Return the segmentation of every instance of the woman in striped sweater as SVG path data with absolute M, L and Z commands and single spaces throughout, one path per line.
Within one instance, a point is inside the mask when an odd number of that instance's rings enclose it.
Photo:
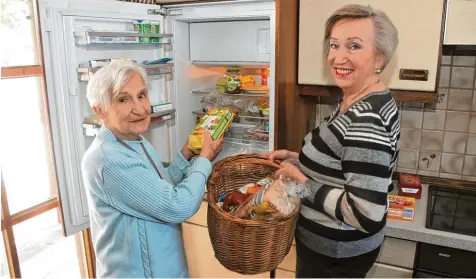
M 398 42 L 398 33 L 391 21 L 384 13 L 368 6 L 348 5 L 336 11 L 327 21 L 325 29 L 325 46 L 327 61 L 336 83 L 343 90 L 343 95 L 337 107 L 325 121 L 304 138 L 301 152 L 297 153 L 284 150 L 275 151 L 268 154 L 270 159 L 280 159 L 285 161 L 276 175 L 283 175 L 310 186 L 313 194 L 303 200 L 296 232 L 297 262 L 296 277 L 364 277 L 375 261 L 384 238 L 384 230 L 388 206 L 387 201 L 387 194 L 391 187 L 393 170 L 399 150 L 400 125 L 398 118 L 397 106 L 388 89 L 378 76 L 391 59 Z

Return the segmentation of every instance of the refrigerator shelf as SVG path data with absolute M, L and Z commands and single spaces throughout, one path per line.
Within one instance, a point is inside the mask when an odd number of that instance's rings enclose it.
M 173 73 L 173 69 L 174 65 L 173 63 L 168 63 L 166 64 L 157 64 L 145 65 L 141 65 L 149 76 L 165 74 L 169 74 Z M 88 67 L 81 67 L 77 69 L 78 76 L 78 80 L 81 81 L 89 81 L 90 76 L 94 74 L 95 72 L 101 68 L 101 67 L 90 68 Z
M 131 32 L 113 31 L 83 31 L 81 32 L 74 32 L 75 40 L 76 45 L 84 47 L 93 46 L 104 47 L 111 46 L 132 47 L 155 46 L 171 43 L 172 34 L 144 33 Z M 158 38 L 162 39 L 158 42 L 140 42 L 140 38 L 145 38 Z
M 257 140 L 242 138 L 244 139 L 229 137 L 225 136 L 224 138 L 224 142 L 227 143 L 237 145 L 247 146 L 251 147 L 255 147 L 264 149 L 268 149 L 269 148 L 269 144 L 268 141 L 265 141 Z
M 267 121 L 269 120 L 269 116 L 252 116 L 237 114 L 239 115 L 235 115 L 235 118 L 239 118 L 256 120 L 260 120 Z M 206 113 L 200 110 L 195 110 L 197 111 L 193 111 L 192 113 L 198 116 L 202 116 L 206 114 Z
M 222 96 L 233 97 L 239 97 L 237 98 L 244 97 L 265 98 L 269 98 L 269 94 L 251 93 L 245 93 L 233 94 L 223 93 L 219 92 L 217 88 L 210 88 L 208 89 L 193 90 L 192 93 L 192 94 L 197 95 L 201 95 L 214 94 L 218 94 Z
M 83 136 L 90 137 L 94 138 L 101 127 L 101 124 L 97 116 L 93 115 L 86 118 L 85 119 L 82 124 L 83 132 Z M 154 126 L 158 124 L 162 124 L 175 118 L 175 109 L 172 109 L 151 114 L 151 122 L 149 128 L 153 124 Z

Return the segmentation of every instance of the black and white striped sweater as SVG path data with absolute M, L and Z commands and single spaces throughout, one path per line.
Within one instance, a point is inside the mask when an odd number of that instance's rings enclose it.
M 389 91 L 374 92 L 354 104 L 341 114 L 339 105 L 325 122 L 315 129 L 304 138 L 302 150 L 299 155 L 300 167 L 301 171 L 310 178 L 307 183 L 312 191 L 312 195 L 303 200 L 296 233 L 296 237 L 308 247 L 317 252 L 332 257 L 339 258 L 357 256 L 378 248 L 383 241 L 388 206 L 387 195 L 392 186 L 392 176 L 399 150 L 400 126 L 396 104 Z

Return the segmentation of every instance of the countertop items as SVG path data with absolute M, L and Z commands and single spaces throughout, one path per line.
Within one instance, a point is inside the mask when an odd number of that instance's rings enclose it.
M 416 200 L 416 213 L 413 222 L 396 220 L 394 219 L 387 219 L 386 232 L 386 236 L 409 240 L 414 241 L 449 247 L 476 252 L 476 237 L 467 235 L 442 231 L 426 228 L 427 207 L 429 190 L 427 184 L 422 184 L 422 194 L 421 199 Z M 398 189 L 395 189 L 391 194 L 398 194 Z

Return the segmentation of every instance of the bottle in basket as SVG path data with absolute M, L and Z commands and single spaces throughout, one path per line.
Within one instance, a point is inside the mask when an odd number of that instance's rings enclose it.
M 151 25 L 150 33 L 159 34 L 160 32 L 160 23 L 152 20 Z M 160 38 L 150 38 L 150 42 L 153 43 L 158 43 L 160 42 Z
M 151 25 L 150 21 L 143 21 L 141 25 L 140 33 L 144 34 L 148 34 L 150 33 Z M 138 40 L 142 43 L 150 43 L 150 38 L 148 37 L 140 37 L 140 40 Z

